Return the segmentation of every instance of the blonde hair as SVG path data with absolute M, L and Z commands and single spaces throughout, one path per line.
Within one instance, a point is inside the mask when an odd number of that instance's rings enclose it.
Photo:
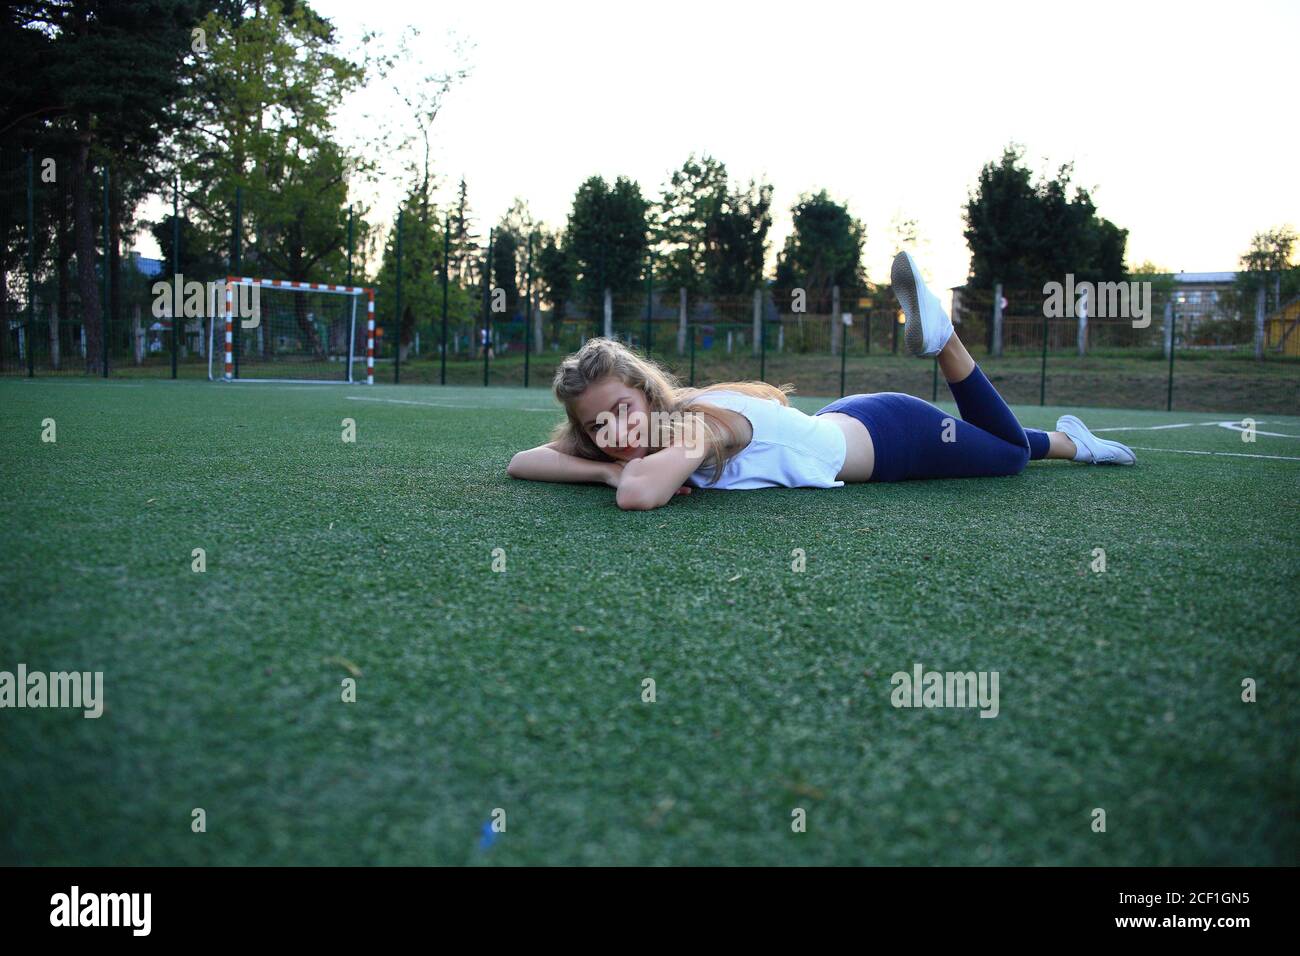
M 684 387 L 672 373 L 654 361 L 638 354 L 617 340 L 603 337 L 590 338 L 577 352 L 568 356 L 557 366 L 553 382 L 554 395 L 566 409 L 566 420 L 557 424 L 550 437 L 562 452 L 593 460 L 613 461 L 585 431 L 574 410 L 574 402 L 590 386 L 611 376 L 645 394 L 649 413 L 669 413 L 673 437 L 681 436 L 681 424 L 689 413 L 696 413 L 697 433 L 703 445 L 702 467 L 709 474 L 711 483 L 716 482 L 727 462 L 741 450 L 738 437 L 726 423 L 722 409 L 706 402 L 710 391 L 728 390 L 789 405 L 787 394 L 795 390 L 793 385 L 776 386 L 756 381 L 723 382 L 700 388 Z

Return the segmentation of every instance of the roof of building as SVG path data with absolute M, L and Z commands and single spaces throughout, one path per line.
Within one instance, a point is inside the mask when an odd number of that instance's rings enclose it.
M 1231 285 L 1235 283 L 1238 273 L 1233 271 L 1223 271 L 1221 272 L 1183 272 L 1158 274 L 1160 277 L 1171 276 L 1176 283 L 1186 285 Z M 1126 279 L 1136 281 L 1145 277 L 1138 274 L 1129 274 Z M 968 287 L 964 285 L 949 288 L 952 291 L 961 291 Z
M 1229 271 L 1225 272 L 1180 272 L 1173 274 L 1174 281 L 1185 284 L 1231 284 L 1235 282 L 1237 276 L 1236 272 Z
M 139 273 L 151 278 L 160 275 L 164 270 L 164 264 L 162 260 L 141 256 L 137 251 L 131 251 L 130 256 L 132 262 Z

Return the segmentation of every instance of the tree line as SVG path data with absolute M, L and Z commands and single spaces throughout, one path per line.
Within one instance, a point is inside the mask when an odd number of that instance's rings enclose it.
M 59 158 L 35 238 L 41 261 L 50 263 L 64 316 L 75 291 L 87 337 L 88 363 L 95 370 L 103 327 L 97 273 L 106 246 L 110 273 L 120 275 L 123 252 L 147 229 L 183 274 L 212 279 L 231 271 L 302 281 L 377 285 L 379 314 L 408 346 L 418 325 L 441 313 L 441 270 L 449 273 L 448 308 L 459 321 L 475 316 L 485 283 L 504 290 L 509 314 L 519 313 L 527 279 L 562 319 L 568 309 L 598 314 L 604 295 L 632 296 L 650 277 L 658 288 L 685 288 L 692 297 L 737 296 L 766 287 L 781 301 L 796 288 L 805 289 L 808 311 L 826 312 L 835 287 L 849 300 L 876 291 L 861 263 L 867 226 L 826 190 L 801 194 L 791 206 L 792 229 L 769 264 L 774 186 L 764 181 L 733 182 L 720 158 L 692 153 L 653 194 L 627 176 L 590 176 L 577 185 L 565 223 L 552 228 L 535 220 L 522 197 L 486 232 L 472 210 L 464 177 L 449 191 L 429 162 L 439 108 L 468 71 L 448 70 L 409 95 L 413 160 L 396 214 L 389 217 L 356 201 L 358 183 L 377 177 L 376 149 L 343 145 L 337 107 L 351 93 L 390 73 L 398 53 L 344 52 L 334 27 L 304 0 L 38 0 L 9 4 L 0 25 L 0 61 L 7 91 L 0 103 L 0 148 Z M 972 286 L 1030 287 L 1072 272 L 1080 282 L 1123 278 L 1128 231 L 1099 215 L 1090 190 L 1075 184 L 1071 164 L 1036 180 L 1024 162 L 1024 148 L 1012 144 L 980 170 L 964 209 Z M 23 176 L 5 175 L 0 200 L 5 255 L 0 300 L 7 310 L 26 250 Z M 1248 272 L 1289 275 L 1294 234 L 1284 229 L 1260 234 L 1242 261 Z M 136 213 L 148 196 L 167 196 L 179 184 L 182 220 L 139 221 Z M 107 308 L 115 323 L 123 318 L 122 282 L 114 282 Z M 402 316 L 396 316 L 398 218 L 401 223 Z M 109 168 L 107 234 L 100 211 L 103 168 Z M 314 334 L 304 314 L 298 321 L 310 339 Z

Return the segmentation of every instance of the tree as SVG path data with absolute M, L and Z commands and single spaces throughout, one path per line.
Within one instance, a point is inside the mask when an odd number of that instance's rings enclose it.
M 552 304 L 552 336 L 558 340 L 560 325 L 566 315 L 566 305 L 575 292 L 574 266 L 563 244 L 563 236 L 543 231 L 540 238 L 540 247 L 537 253 L 537 271 L 543 290 L 544 297 Z
M 416 323 L 440 313 L 441 303 L 440 265 L 443 248 L 443 234 L 435 208 L 427 205 L 418 185 L 400 203 L 402 256 L 401 271 L 402 314 L 398 323 L 397 308 L 397 255 L 398 221 L 396 216 L 387 238 L 377 278 L 376 313 L 385 320 L 389 332 L 396 331 L 395 345 L 399 350 L 400 359 L 404 360 L 413 341 Z
M 964 234 L 971 251 L 970 284 L 977 288 L 992 288 L 998 281 L 1010 287 L 1028 287 L 1072 273 L 1078 281 L 1119 281 L 1123 277 L 1127 231 L 1100 217 L 1088 190 L 1078 186 L 1071 191 L 1073 164 L 1061 165 L 1055 177 L 1034 183 L 1030 170 L 1022 164 L 1024 149 L 1014 144 L 1007 146 L 999 160 L 985 164 L 964 209 L 967 227 Z
M 662 278 L 670 287 L 683 288 L 693 295 L 707 290 L 708 231 L 725 202 L 728 175 L 723 164 L 706 154 L 698 160 L 691 154 L 681 168 L 673 172 L 655 207 L 656 221 L 653 235 Z
M 998 281 L 1014 286 L 1027 285 L 1031 280 L 1033 251 L 1039 239 L 1040 222 L 1038 197 L 1031 180 L 1031 172 L 1019 162 L 1024 150 L 1008 145 L 998 163 L 988 162 L 981 170 L 976 188 L 965 207 L 966 229 L 964 234 L 972 254 L 970 282 L 974 287 L 991 288 Z
M 1300 267 L 1291 263 L 1295 247 L 1300 238 L 1292 227 L 1285 225 L 1254 234 L 1249 249 L 1239 258 L 1243 271 L 1238 273 L 1236 285 L 1244 303 L 1253 302 L 1258 289 L 1262 287 L 1266 289 L 1266 296 L 1272 299 L 1272 311 L 1280 309 L 1282 304 L 1300 293 Z
M 532 238 L 533 271 L 535 281 L 538 272 L 537 259 L 540 249 L 541 225 L 533 216 L 526 201 L 520 197 L 515 197 L 507 211 L 503 216 L 497 227 L 498 234 L 509 233 L 515 240 L 515 260 L 514 269 L 516 289 L 522 294 L 526 293 L 529 263 L 528 258 L 529 239 Z M 507 268 L 503 260 L 500 269 Z
M 505 301 L 505 317 L 512 317 L 519 313 L 520 292 L 517 278 L 519 241 L 513 232 L 507 228 L 500 227 L 493 233 L 492 260 L 491 267 L 493 288 L 503 290 Z
M 588 308 L 594 313 L 599 311 L 604 289 L 620 296 L 636 290 L 641 282 L 648 245 L 648 203 L 642 196 L 638 184 L 620 175 L 611 188 L 601 176 L 592 176 L 578 188 L 568 220 L 565 248 L 573 268 L 578 291 Z
M 747 292 L 761 284 L 767 248 L 767 237 L 772 221 L 771 217 L 772 185 L 751 180 L 744 190 L 728 190 L 723 206 L 717 212 L 707 232 L 706 282 L 712 292 L 719 294 L 738 294 Z
M 693 153 L 679 170 L 674 171 L 655 208 L 654 242 L 659 252 L 661 277 L 671 286 L 702 294 L 737 294 L 751 290 L 761 279 L 771 220 L 772 186 L 751 181 L 745 189 L 730 187 L 725 164 L 706 154 L 697 160 Z
M 364 68 L 339 53 L 333 26 L 300 0 L 249 0 L 225 3 L 200 23 L 205 39 L 203 65 L 180 107 L 189 122 L 181 142 L 180 167 L 186 207 L 216 248 L 230 231 L 238 190 L 244 211 L 237 240 L 248 250 L 243 271 L 255 271 L 295 281 L 337 281 L 346 267 L 347 177 L 369 167 L 334 141 L 333 113 L 345 94 L 363 82 Z M 294 293 L 295 317 L 300 331 L 318 354 L 324 349 L 307 314 L 306 296 Z
M 451 212 L 451 248 L 450 259 L 453 269 L 452 273 L 460 284 L 469 285 L 475 283 L 475 275 L 479 254 L 479 235 L 473 230 L 473 215 L 469 204 L 466 180 L 462 177 L 459 183 L 456 201 Z
M 803 194 L 792 208 L 793 228 L 786 240 L 778 261 L 774 288 L 782 298 L 789 296 L 796 287 L 807 292 L 809 311 L 830 312 L 833 287 L 839 286 L 843 295 L 854 299 L 866 286 L 866 277 L 861 261 L 866 232 L 864 225 L 850 214 L 847 207 L 833 200 L 824 189 L 814 195 Z
M 191 27 L 209 4 L 179 0 L 39 0 L 8 5 L 3 33 L 7 93 L 0 114 L 0 143 L 40 147 L 46 155 L 66 153 L 71 159 L 67 172 L 71 213 L 71 248 L 77 264 L 77 283 L 87 344 L 87 369 L 100 371 L 104 329 L 96 271 L 99 184 L 103 167 L 115 164 L 122 178 L 110 180 L 111 234 L 115 251 L 121 245 L 123 209 L 158 182 L 157 169 L 145 159 L 179 128 L 180 120 L 172 108 L 182 91 L 191 57 Z M 114 250 L 104 268 L 109 268 L 118 255 Z M 24 62 L 29 68 L 13 70 Z

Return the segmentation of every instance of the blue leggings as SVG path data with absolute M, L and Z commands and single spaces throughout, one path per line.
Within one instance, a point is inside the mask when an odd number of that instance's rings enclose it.
M 1023 428 L 978 366 L 964 381 L 948 384 L 962 418 L 958 421 L 933 404 L 909 395 L 893 392 L 847 395 L 815 413 L 841 412 L 860 420 L 870 432 L 876 460 L 870 480 L 883 482 L 913 479 L 1001 476 L 1017 475 L 1029 461 L 1044 458 L 1050 445 L 1047 432 Z

